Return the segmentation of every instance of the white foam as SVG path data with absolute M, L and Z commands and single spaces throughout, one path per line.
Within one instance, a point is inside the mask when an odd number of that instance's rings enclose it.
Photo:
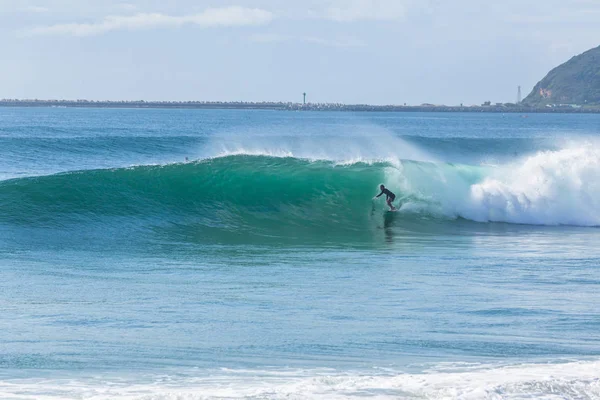
M 571 225 L 592 226 L 600 226 L 600 151 L 590 146 L 582 146 L 558 151 L 540 152 L 524 160 L 520 165 L 503 167 L 482 182 L 471 187 L 469 208 L 461 211 L 466 217 L 477 220 L 550 225 L 567 224 Z
M 475 167 L 443 164 L 410 166 L 406 165 L 399 169 L 390 168 L 387 172 L 387 182 L 390 187 L 399 187 L 405 193 L 423 201 L 431 212 L 440 213 L 449 217 L 459 217 L 482 222 L 504 222 L 524 224 L 557 225 L 600 226 L 600 151 L 589 143 L 575 146 L 556 151 L 544 151 L 531 155 L 516 163 L 498 166 Z
M 58 399 L 142 399 L 146 400 L 185 399 L 311 399 L 319 398 L 336 399 L 368 398 L 375 399 L 464 399 L 600 399 L 599 361 L 580 361 L 573 362 L 500 366 L 478 365 L 443 365 L 418 374 L 413 374 L 376 370 L 372 373 L 338 372 L 331 370 L 224 370 L 185 375 L 135 376 L 115 378 L 100 378 L 28 379 L 0 381 L 0 398 L 53 400 Z

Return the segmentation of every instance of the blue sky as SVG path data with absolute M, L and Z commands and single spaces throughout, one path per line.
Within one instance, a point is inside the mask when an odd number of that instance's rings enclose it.
M 440 104 L 478 104 L 484 101 L 507 102 L 516 100 L 517 86 L 521 84 L 524 97 L 551 68 L 588 49 L 600 45 L 600 0 L 505 0 L 501 2 L 474 0 L 443 1 L 439 0 L 233 0 L 229 1 L 155 0 L 0 0 L 0 98 L 87 99 L 137 100 L 300 101 L 305 90 L 311 102 L 391 104 L 419 104 L 425 102 Z

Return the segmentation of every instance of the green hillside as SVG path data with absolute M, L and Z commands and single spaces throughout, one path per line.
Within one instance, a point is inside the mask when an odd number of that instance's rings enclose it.
M 536 85 L 532 91 L 523 101 L 524 105 L 537 106 L 543 106 L 547 104 L 566 104 L 589 105 L 600 105 L 600 46 L 573 57 L 565 63 L 553 69 L 539 82 Z

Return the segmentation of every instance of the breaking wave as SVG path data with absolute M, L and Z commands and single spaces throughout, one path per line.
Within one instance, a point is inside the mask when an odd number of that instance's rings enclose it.
M 520 224 L 600 226 L 600 153 L 589 146 L 553 151 L 539 152 L 513 164 L 484 166 L 403 160 L 344 162 L 258 155 L 237 154 L 180 164 L 80 171 L 53 175 L 13 179 L 0 182 L 0 224 L 32 225 L 48 227 L 113 219 L 135 219 L 151 225 L 174 224 L 191 225 L 205 233 L 230 232 L 271 236 L 324 235 L 331 231 L 364 232 L 373 227 L 373 221 L 385 211 L 384 200 L 372 200 L 381 182 L 396 192 L 399 211 L 393 218 L 400 220 L 426 216 L 451 221 L 458 218 L 480 222 L 500 222 Z

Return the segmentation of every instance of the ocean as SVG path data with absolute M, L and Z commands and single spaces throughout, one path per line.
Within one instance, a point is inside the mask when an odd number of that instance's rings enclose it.
M 600 115 L 455 113 L 353 113 L 217 110 L 0 108 L 0 399 L 550 399 L 600 399 Z M 388 212 L 384 198 L 373 199 L 382 183 L 396 194 L 397 212 Z

